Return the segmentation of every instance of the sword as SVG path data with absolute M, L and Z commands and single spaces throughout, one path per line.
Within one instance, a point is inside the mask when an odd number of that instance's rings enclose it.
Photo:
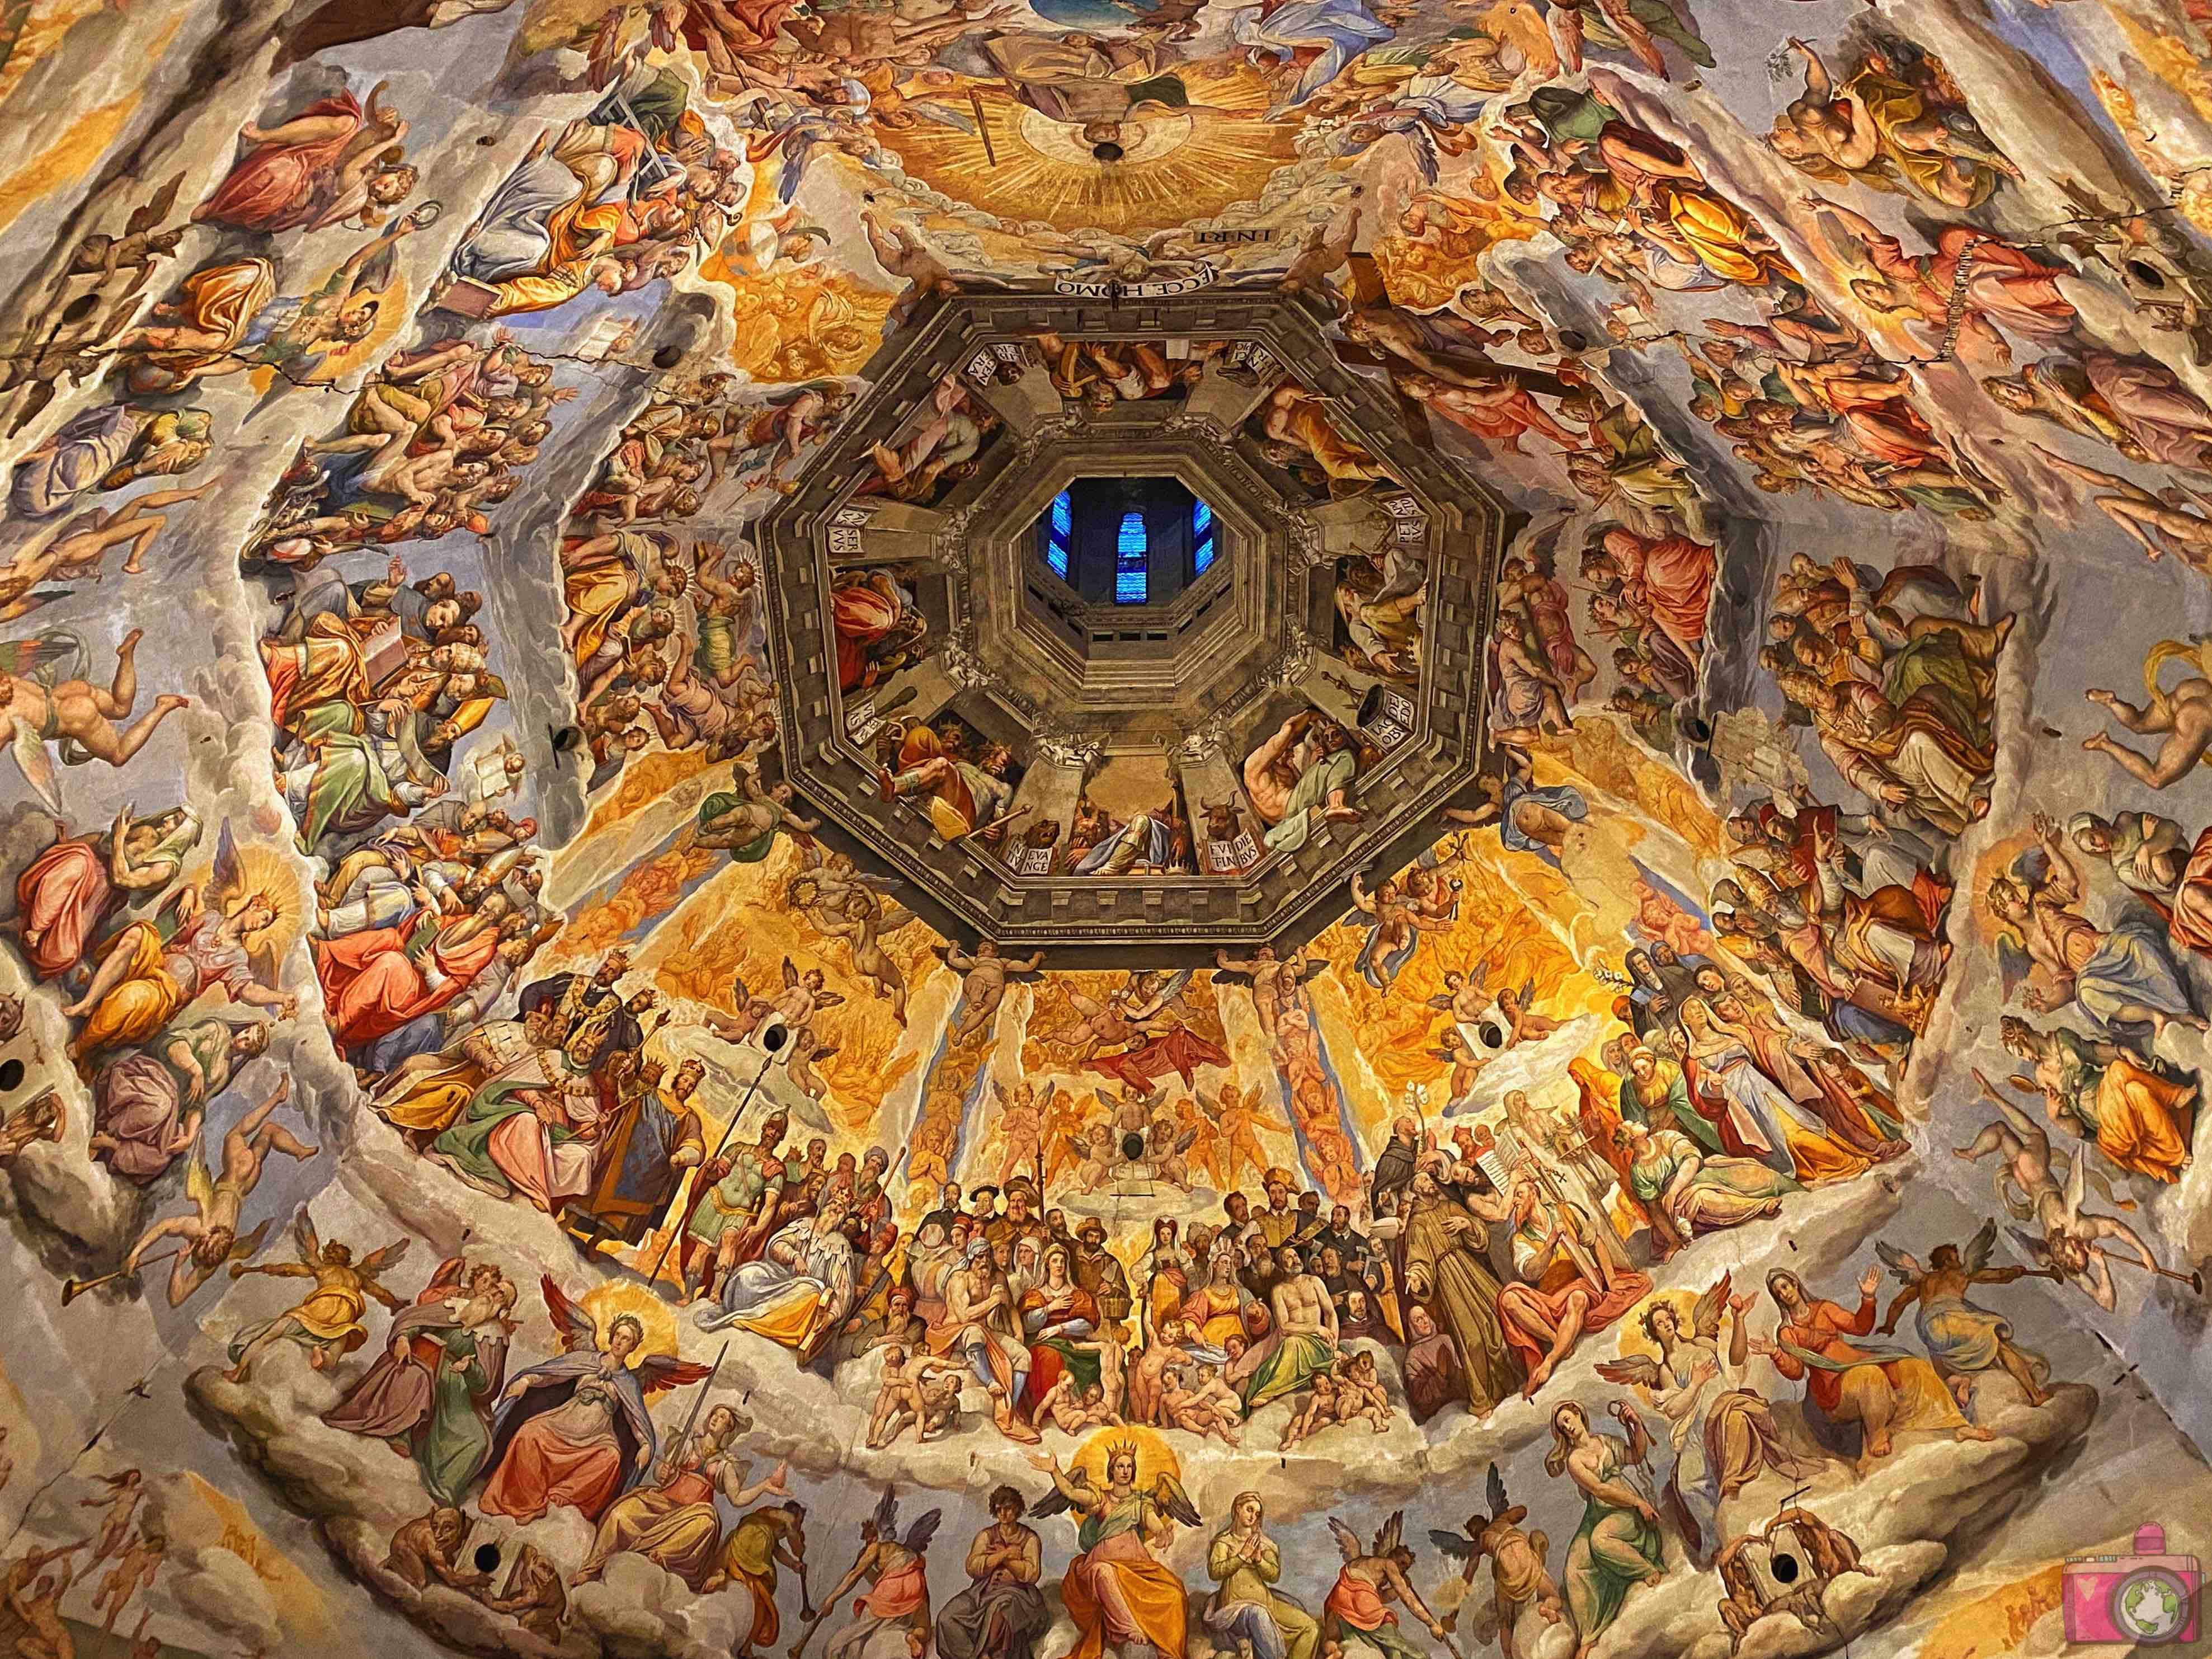
M 676 1441 L 671 1457 L 679 1455 L 688 1447 L 707 1395 L 714 1384 L 729 1344 L 726 1340 L 709 1373 L 699 1389 L 683 1428 Z

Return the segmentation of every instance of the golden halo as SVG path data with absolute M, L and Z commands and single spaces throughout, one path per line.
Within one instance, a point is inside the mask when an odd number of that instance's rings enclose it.
M 220 905 L 226 915 L 234 912 L 256 896 L 266 901 L 274 914 L 270 924 L 246 941 L 255 949 L 265 948 L 280 961 L 300 936 L 302 911 L 299 880 L 281 854 L 265 846 L 250 845 L 235 849 L 237 875 L 234 886 L 221 896 Z M 214 873 L 212 863 L 191 878 L 195 882 L 204 882 Z
M 643 1285 L 623 1281 L 609 1281 L 595 1287 L 580 1298 L 578 1305 L 592 1316 L 596 1334 L 603 1339 L 617 1318 L 626 1315 L 635 1318 L 644 1330 L 645 1339 L 625 1362 L 633 1370 L 650 1354 L 675 1354 L 678 1351 L 678 1332 L 675 1312 L 670 1304 Z
M 1180 1466 L 1174 1451 L 1160 1433 L 1148 1427 L 1131 1426 L 1098 1431 L 1083 1443 L 1068 1464 L 1069 1473 L 1082 1470 L 1096 1490 L 1103 1492 L 1108 1487 L 1108 1462 L 1114 1450 L 1126 1445 L 1135 1450 L 1136 1466 L 1135 1485 L 1139 1490 L 1147 1489 L 1158 1474 L 1164 1472 L 1180 1480 Z
M 1976 862 L 1971 888 L 1960 896 L 1967 900 L 1978 933 L 1985 945 L 1993 945 L 2000 933 L 2009 931 L 2009 925 L 1998 920 L 1990 911 L 1985 896 L 1990 879 L 1998 874 L 2010 875 L 2014 865 L 2022 853 L 2039 844 L 2039 837 L 2030 832 L 2000 838 L 1986 848 Z

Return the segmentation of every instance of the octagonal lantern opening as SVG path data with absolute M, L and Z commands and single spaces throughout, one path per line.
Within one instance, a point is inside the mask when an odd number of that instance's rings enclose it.
M 1120 309 L 1006 291 L 929 303 L 871 368 L 871 388 L 759 528 L 775 647 L 794 670 L 777 684 L 780 762 L 827 840 L 901 881 L 901 902 L 953 938 L 990 937 L 1012 954 L 1048 949 L 1060 962 L 1192 966 L 1265 945 L 1286 949 L 1342 913 L 1350 872 L 1408 861 L 1433 839 L 1437 814 L 1482 765 L 1485 645 L 1509 510 L 1404 421 L 1386 382 L 1353 370 L 1300 306 L 1273 294 L 1216 293 Z M 1366 457 L 1355 480 L 1322 465 L 1339 453 Z

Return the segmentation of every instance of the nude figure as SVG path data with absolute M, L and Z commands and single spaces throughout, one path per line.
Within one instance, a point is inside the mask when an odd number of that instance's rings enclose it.
M 1209 1370 L 1208 1385 L 1199 1387 L 1188 1385 L 1186 1366 L 1178 1364 L 1167 1368 L 1162 1378 L 1161 1409 L 1170 1425 L 1204 1437 L 1213 1434 L 1231 1446 L 1239 1445 L 1241 1438 L 1242 1404 L 1236 1395 L 1221 1383 L 1218 1372 Z
M 269 1120 L 288 1098 L 290 1078 L 280 1075 L 270 1097 L 238 1122 L 223 1138 L 221 1171 L 206 1186 L 204 1167 L 197 1182 L 188 1176 L 187 1188 L 194 1206 L 194 1213 L 158 1220 L 135 1244 L 122 1267 L 125 1275 L 136 1273 L 158 1241 L 169 1237 L 183 1242 L 167 1259 L 173 1264 L 167 1286 L 169 1305 L 179 1308 L 229 1261 L 242 1243 L 251 1255 L 267 1223 L 241 1241 L 236 1230 L 244 1200 L 258 1186 L 268 1153 L 276 1150 L 301 1162 L 316 1155 L 319 1147 L 301 1142 L 289 1129 Z
M 872 252 L 887 273 L 903 278 L 908 285 L 893 303 L 886 317 L 886 330 L 894 329 L 903 324 L 929 297 L 956 295 L 959 289 L 951 271 L 904 224 L 894 224 L 886 229 L 870 211 L 860 215 Z
M 922 1439 L 929 1438 L 926 1425 L 932 1414 L 933 1399 L 926 1386 L 938 1375 L 957 1372 L 958 1367 L 896 1345 L 885 1348 L 881 1383 L 870 1422 L 866 1443 L 870 1449 L 880 1449 L 891 1444 L 909 1425 L 922 1425 Z
M 2087 700 L 2103 708 L 2109 716 L 2132 733 L 2165 736 L 2154 756 L 2146 756 L 2100 732 L 2083 740 L 2083 750 L 2105 755 L 2114 763 L 2152 789 L 2163 789 L 2180 781 L 2204 759 L 2208 749 L 2212 749 L 2212 680 L 2192 675 L 2140 707 L 2126 702 L 2107 689 L 2090 688 L 2084 694 Z
M 7 742 L 30 785 L 51 800 L 56 785 L 47 744 L 58 740 L 70 743 L 112 767 L 122 767 L 141 750 L 168 714 L 190 706 L 190 698 L 171 693 L 160 696 L 146 713 L 125 728 L 116 724 L 131 714 L 137 695 L 134 654 L 144 630 L 133 629 L 117 646 L 117 667 L 110 687 L 103 689 L 82 679 L 63 680 L 48 688 L 0 669 L 0 742 Z
M 1330 277 L 1352 257 L 1361 219 L 1361 210 L 1356 205 L 1331 226 L 1315 225 L 1310 231 L 1300 250 L 1285 271 L 1279 283 L 1281 292 L 1304 296 L 1332 313 L 1342 312 L 1346 301 Z
M 947 946 L 942 954 L 948 965 L 963 973 L 962 1001 L 965 1012 L 952 1040 L 962 1043 L 989 1028 L 998 1012 L 1010 973 L 1035 973 L 1042 967 L 1045 954 L 1041 951 L 1026 959 L 1001 957 L 996 942 L 988 939 L 981 939 L 972 957 L 954 946 Z
M 1328 1373 L 1321 1373 L 1311 1380 L 1310 1391 L 1287 1423 L 1279 1443 L 1279 1451 L 1286 1451 L 1337 1422 L 1338 1393 L 1335 1379 Z
M 163 509 L 202 496 L 212 484 L 189 489 L 151 491 L 116 509 L 101 509 L 43 528 L 0 569 L 0 619 L 21 615 L 34 606 L 26 602 L 35 585 L 51 576 L 58 580 L 98 580 L 105 552 L 114 545 L 128 544 L 131 550 L 119 574 L 143 574 L 144 553 L 167 523 Z

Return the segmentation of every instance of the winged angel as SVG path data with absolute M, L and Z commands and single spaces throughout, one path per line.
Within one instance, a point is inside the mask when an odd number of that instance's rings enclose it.
M 2041 1406 L 2050 1396 L 2041 1385 L 2050 1375 L 2047 1361 L 2014 1343 L 2011 1322 L 1971 1302 L 1966 1292 L 1976 1285 L 2005 1285 L 2030 1275 L 2059 1280 L 2066 1276 L 2049 1262 L 2039 1269 L 1989 1265 L 1998 1230 L 1995 1218 L 1985 1220 L 1964 1249 L 1951 1242 L 1936 1245 L 1924 1266 L 1915 1257 L 1877 1239 L 1875 1251 L 1904 1289 L 1893 1302 L 1880 1330 L 1892 1334 L 1906 1306 L 1917 1303 L 1917 1332 L 1936 1364 L 1965 1406 L 1971 1376 L 1994 1365 L 2002 1367 L 2021 1388 L 2030 1406 Z
M 1462 1582 L 1470 1586 L 1484 1558 L 1491 1560 L 1493 1590 L 1492 1607 L 1498 1643 L 1506 1659 L 1516 1659 L 1515 1630 L 1522 1612 L 1533 1604 L 1549 1625 L 1559 1624 L 1568 1617 L 1564 1596 L 1548 1571 L 1549 1536 L 1541 1529 L 1524 1530 L 1520 1524 L 1528 1514 L 1524 1505 L 1510 1504 L 1500 1468 L 1494 1461 L 1489 1467 L 1486 1492 L 1490 1513 L 1470 1516 L 1462 1534 L 1432 1529 L 1429 1540 L 1445 1556 L 1461 1561 Z M 1447 1630 L 1456 1626 L 1456 1613 L 1445 1619 Z
M 1403 1511 L 1393 1511 L 1366 1547 L 1353 1531 L 1333 1516 L 1328 1522 L 1344 1563 L 1324 1605 L 1337 1622 L 1356 1632 L 1390 1659 L 1421 1659 L 1420 1650 L 1400 1634 L 1390 1603 L 1400 1603 L 1420 1620 L 1433 1638 L 1445 1643 L 1456 1657 L 1460 1652 L 1447 1630 L 1420 1597 L 1407 1577 L 1416 1558 L 1403 1540 Z
M 1180 1578 L 1152 1553 L 1171 1540 L 1176 1523 L 1195 1527 L 1201 1519 L 1171 1468 L 1158 1466 L 1145 1480 L 1138 1446 L 1132 1441 L 1113 1441 L 1106 1448 L 1103 1488 L 1082 1467 L 1062 1470 L 1054 1454 L 1031 1456 L 1031 1464 L 1050 1475 L 1054 1488 L 1030 1506 L 1033 1519 L 1070 1512 L 1078 1520 L 1079 1555 L 1069 1564 L 1061 1585 L 1065 1609 L 1082 1633 L 1078 1650 L 1094 1654 L 1135 1644 L 1150 1645 L 1164 1654 L 1179 1650 L 1187 1626 L 1187 1594 Z
M 230 1264 L 233 1279 L 252 1274 L 313 1280 L 313 1288 L 296 1304 L 273 1320 L 239 1331 L 230 1343 L 228 1382 L 242 1382 L 256 1355 L 279 1340 L 290 1340 L 307 1348 L 310 1367 L 321 1371 L 363 1344 L 367 1333 L 362 1322 L 369 1297 L 397 1313 L 402 1303 L 380 1282 L 380 1275 L 399 1266 L 410 1243 L 404 1236 L 355 1262 L 350 1247 L 339 1241 L 322 1241 L 304 1208 L 295 1223 L 297 1261 L 252 1265 L 241 1260 Z
M 656 1393 L 708 1376 L 709 1368 L 667 1353 L 645 1353 L 646 1328 L 632 1313 L 617 1314 L 602 1329 L 588 1310 L 572 1303 L 549 1275 L 540 1284 L 548 1314 L 563 1350 L 557 1357 L 516 1373 L 502 1392 L 487 1465 L 492 1472 L 479 1504 L 483 1511 L 527 1523 L 557 1506 L 573 1507 L 595 1521 L 615 1499 L 643 1480 L 653 1465 L 658 1443 L 647 1402 Z

